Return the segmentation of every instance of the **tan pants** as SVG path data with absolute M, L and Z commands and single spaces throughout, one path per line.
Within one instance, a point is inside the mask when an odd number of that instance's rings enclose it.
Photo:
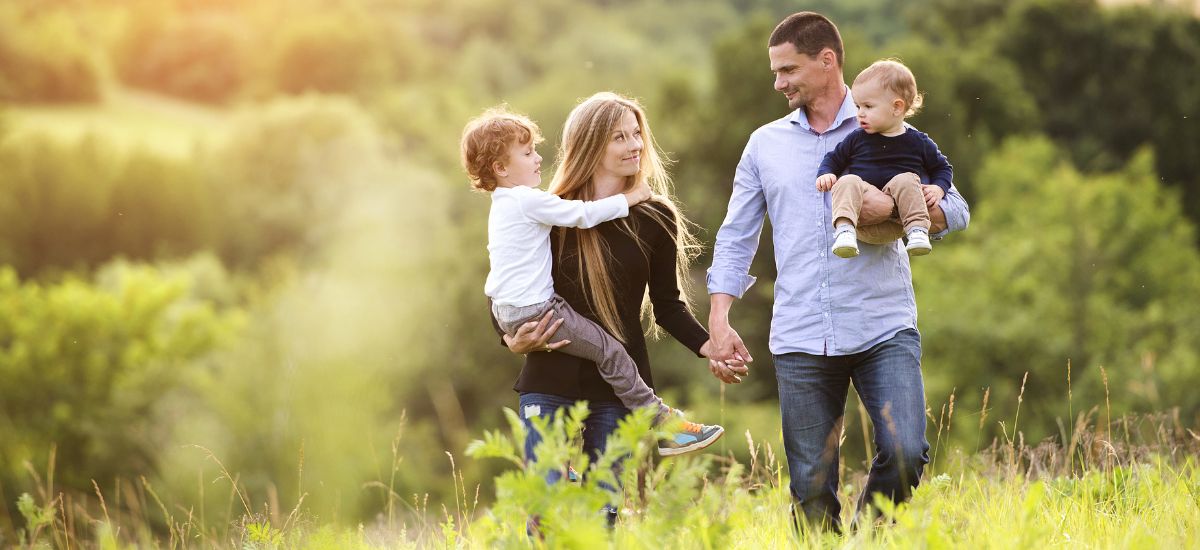
M 857 239 L 869 244 L 885 244 L 893 242 L 907 234 L 912 228 L 920 227 L 928 231 L 930 227 L 930 218 L 921 188 L 919 177 L 913 173 L 903 173 L 893 177 L 882 190 L 894 199 L 896 207 L 889 220 L 873 225 L 859 226 L 858 222 L 864 193 L 873 186 L 854 174 L 847 174 L 838 179 L 832 189 L 832 217 L 835 227 L 839 219 L 844 218 L 856 227 Z

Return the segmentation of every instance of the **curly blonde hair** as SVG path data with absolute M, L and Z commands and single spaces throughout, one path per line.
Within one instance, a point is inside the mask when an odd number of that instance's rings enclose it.
M 909 68 L 897 59 L 889 58 L 876 61 L 858 74 L 853 83 L 855 85 L 870 82 L 878 83 L 881 87 L 894 93 L 904 102 L 906 107 L 905 118 L 913 116 L 918 112 L 923 103 L 923 94 L 919 92 L 916 84 L 915 77 Z
M 487 192 L 494 191 L 498 182 L 493 166 L 497 162 L 504 163 L 509 148 L 516 145 L 538 144 L 545 141 L 536 123 L 526 116 L 510 111 L 504 104 L 487 110 L 467 123 L 461 139 L 461 157 L 463 166 L 469 177 L 473 188 L 477 190 Z

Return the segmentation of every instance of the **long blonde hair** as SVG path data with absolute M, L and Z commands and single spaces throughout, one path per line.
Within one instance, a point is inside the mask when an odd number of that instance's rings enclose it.
M 628 191 L 645 181 L 654 193 L 653 202 L 664 207 L 671 217 L 667 218 L 660 210 L 643 203 L 634 208 L 646 213 L 665 230 L 674 234 L 676 243 L 676 275 L 681 291 L 681 298 L 690 310 L 688 268 L 700 251 L 700 244 L 691 231 L 691 224 L 678 208 L 673 199 L 671 181 L 666 168 L 668 160 L 659 154 L 644 110 L 636 100 L 609 92 L 600 92 L 584 100 L 571 111 L 564 125 L 563 138 L 558 150 L 557 166 L 549 188 L 551 192 L 569 200 L 595 200 L 595 186 L 592 179 L 603 159 L 612 132 L 626 112 L 632 112 L 636 117 L 643 139 L 639 172 L 626 179 L 622 192 Z M 596 229 L 564 229 L 560 230 L 560 245 L 569 233 L 577 237 L 579 253 L 576 258 L 578 272 L 584 277 L 588 302 L 604 327 L 619 340 L 625 343 L 626 337 L 620 324 L 607 261 L 611 253 Z M 649 255 L 647 245 L 636 233 L 628 218 L 617 220 L 619 228 L 633 238 L 645 255 Z M 648 301 L 642 300 L 641 318 L 652 319 L 652 311 Z M 560 259 L 564 247 L 559 246 Z

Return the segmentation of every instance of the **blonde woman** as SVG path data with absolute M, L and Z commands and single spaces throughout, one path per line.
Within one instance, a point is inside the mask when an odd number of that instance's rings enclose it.
M 587 229 L 556 227 L 551 235 L 554 289 L 576 311 L 600 325 L 621 342 L 647 385 L 654 386 L 641 320 L 651 316 L 656 324 L 700 357 L 708 357 L 711 345 L 707 332 L 689 310 L 686 292 L 686 270 L 698 247 L 670 193 L 670 182 L 663 160 L 656 149 L 646 115 L 637 101 L 605 91 L 584 100 L 571 112 L 565 124 L 550 192 L 566 200 L 596 201 L 628 192 L 645 183 L 655 192 L 652 198 L 629 209 L 629 215 Z M 567 344 L 550 340 L 560 321 L 552 320 L 552 312 L 541 319 L 524 324 L 513 337 L 504 336 L 512 352 L 528 354 L 514 389 L 520 393 L 520 415 L 525 419 L 554 414 L 556 410 L 586 399 L 590 408 L 583 436 L 585 450 L 594 458 L 603 452 L 608 435 L 616 429 L 618 421 L 628 413 L 593 362 L 553 350 Z M 712 432 L 716 427 L 690 424 L 679 437 L 714 439 L 721 434 Z M 532 459 L 540 436 L 532 429 L 525 443 L 526 455 Z

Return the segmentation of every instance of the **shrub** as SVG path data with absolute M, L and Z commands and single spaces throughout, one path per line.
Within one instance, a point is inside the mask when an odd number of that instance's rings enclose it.
M 64 102 L 97 101 L 101 95 L 102 81 L 100 67 L 89 46 L 81 37 L 75 21 L 65 14 L 52 12 L 38 14 L 22 12 L 18 6 L 0 5 L 0 100 L 27 102 Z
M 222 103 L 236 96 L 244 85 L 249 71 L 247 67 L 248 33 L 233 17 L 218 15 L 198 15 L 186 17 L 158 17 L 147 15 L 136 20 L 127 32 L 119 56 L 119 70 L 123 79 L 133 85 L 188 99 L 213 103 Z

